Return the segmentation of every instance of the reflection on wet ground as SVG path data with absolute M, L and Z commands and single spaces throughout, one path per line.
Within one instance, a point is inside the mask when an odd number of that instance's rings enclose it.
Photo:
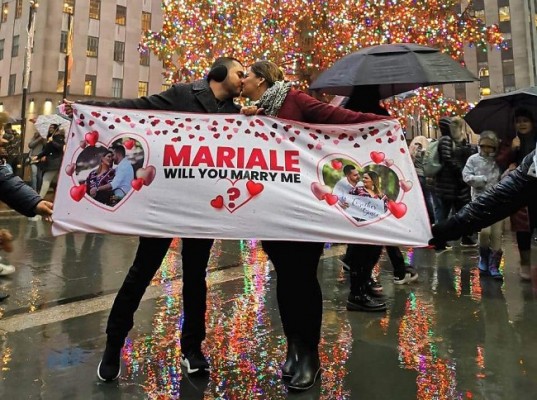
M 125 275 L 135 250 L 136 238 L 79 234 L 52 238 L 42 223 L 13 218 L 11 229 L 17 236 L 18 249 L 9 259 L 18 268 L 14 276 L 0 279 L 0 289 L 11 293 L 11 298 L 1 304 L 0 335 L 0 397 L 7 399 L 281 399 L 534 399 L 537 388 L 537 353 L 533 350 L 536 342 L 537 285 L 520 282 L 516 273 L 517 250 L 509 237 L 505 239 L 504 282 L 478 277 L 477 250 L 462 251 L 456 245 L 453 251 L 438 255 L 426 249 L 408 250 L 408 260 L 419 269 L 419 282 L 410 285 L 393 286 L 390 262 L 384 258 L 377 269 L 389 305 L 387 313 L 375 314 L 345 311 L 345 303 L 349 288 L 348 276 L 341 270 L 336 257 L 344 251 L 343 245 L 327 248 L 319 272 L 324 294 L 324 312 L 321 354 L 323 370 L 321 382 L 307 392 L 290 395 L 280 376 L 280 364 L 285 356 L 285 343 L 276 303 L 274 271 L 257 241 L 216 242 L 211 257 L 207 319 L 208 333 L 203 349 L 210 359 L 212 373 L 206 378 L 185 376 L 180 367 L 180 328 L 182 320 L 180 241 L 175 240 L 166 260 L 151 286 L 135 317 L 135 324 L 123 352 L 121 377 L 117 383 L 105 384 L 98 381 L 95 372 L 105 341 L 104 330 L 110 304 Z

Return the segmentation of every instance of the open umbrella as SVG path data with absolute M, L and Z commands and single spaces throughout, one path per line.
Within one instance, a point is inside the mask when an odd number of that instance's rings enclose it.
M 47 138 L 48 129 L 51 124 L 57 124 L 67 132 L 69 129 L 72 120 L 68 120 L 56 114 L 51 114 L 49 115 L 39 115 L 35 121 L 34 125 L 36 129 L 43 138 Z
M 514 118 L 515 110 L 522 107 L 529 109 L 537 118 L 537 86 L 517 90 L 504 94 L 488 96 L 479 101 L 475 108 L 474 108 L 463 117 L 474 132 L 479 133 L 485 130 L 494 130 L 500 138 L 514 138 L 515 134 Z
M 408 43 L 400 43 L 398 44 L 383 44 L 365 48 L 350 54 L 335 62 L 332 67 L 320 74 L 310 87 L 312 89 L 322 89 L 325 93 L 346 96 L 350 96 L 355 88 L 361 86 L 378 86 L 380 98 L 385 98 L 416 89 L 420 87 L 450 83 L 479 81 L 479 79 L 447 54 L 442 53 L 439 49 Z

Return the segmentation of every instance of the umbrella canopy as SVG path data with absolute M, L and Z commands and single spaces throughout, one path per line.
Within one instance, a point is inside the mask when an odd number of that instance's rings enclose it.
M 43 138 L 47 138 L 48 129 L 51 124 L 57 124 L 67 132 L 69 129 L 72 120 L 68 120 L 56 114 L 51 114 L 49 115 L 39 115 L 35 121 L 34 125 L 36 129 Z
M 312 89 L 321 89 L 326 93 L 345 96 L 350 96 L 355 87 L 378 85 L 380 97 L 385 98 L 416 89 L 420 87 L 450 83 L 479 81 L 479 79 L 447 54 L 442 53 L 439 49 L 408 43 L 384 44 L 365 48 L 350 54 L 335 62 L 332 67 L 320 74 L 310 87 Z
M 514 118 L 515 110 L 519 108 L 526 108 L 534 114 L 534 118 L 537 118 L 537 86 L 517 90 L 504 94 L 489 96 L 482 99 L 472 110 L 468 112 L 464 118 L 474 132 L 479 133 L 485 130 L 494 130 L 500 138 L 514 138 L 516 134 L 514 123 Z

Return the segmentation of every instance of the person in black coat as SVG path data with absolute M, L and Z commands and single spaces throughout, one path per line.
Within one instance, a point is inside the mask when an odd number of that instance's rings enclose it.
M 470 186 L 465 183 L 462 177 L 462 171 L 468 158 L 471 154 L 471 149 L 467 144 L 462 132 L 463 119 L 457 118 L 444 117 L 439 120 L 439 127 L 442 135 L 439 140 L 438 149 L 442 167 L 436 176 L 435 183 L 435 192 L 439 207 L 438 213 L 436 217 L 437 221 L 443 221 L 448 217 L 452 209 L 458 211 L 471 200 Z M 466 235 L 462 237 L 461 246 L 466 247 L 475 247 L 476 244 L 471 237 Z M 435 250 L 442 251 L 448 248 L 446 243 L 439 243 Z
M 450 218 L 440 222 L 432 227 L 433 238 L 430 243 L 434 245 L 439 242 L 455 240 L 464 235 L 470 235 L 475 232 L 507 217 L 519 209 L 537 201 L 537 174 L 536 169 L 537 159 L 535 149 L 523 159 L 522 163 L 495 186 L 487 191 L 465 206 Z
M 0 200 L 4 202 L 9 206 L 25 216 L 32 217 L 36 215 L 40 215 L 49 221 L 51 220 L 53 204 L 44 200 L 29 186 L 17 176 L 12 173 L 9 169 L 4 166 L 0 166 Z M 0 292 L 0 301 L 8 297 L 8 295 Z M 14 271 L 13 267 L 8 265 L 0 264 L 0 268 L 11 267 L 12 271 L 10 273 Z M 2 240 L 1 247 L 7 250 L 6 245 Z
M 142 109 L 205 113 L 239 113 L 239 109 L 232 100 L 240 95 L 245 69 L 238 60 L 228 57 L 221 57 L 214 62 L 206 79 L 199 80 L 188 84 L 182 83 L 173 86 L 162 93 L 136 99 L 128 99 L 111 102 L 82 102 L 85 104 L 128 109 Z M 106 347 L 97 371 L 98 377 L 104 381 L 115 381 L 120 376 L 120 354 L 128 333 L 133 326 L 133 317 L 145 291 L 162 262 L 173 238 L 158 238 L 140 237 L 136 256 L 125 280 L 116 297 L 110 313 L 106 329 L 107 337 Z M 181 363 L 189 374 L 209 372 L 209 365 L 201 349 L 201 344 L 206 335 L 205 324 L 207 286 L 205 279 L 210 252 L 214 239 L 204 239 L 182 238 L 183 292 L 183 321 L 181 337 Z M 65 101 L 67 114 L 72 115 L 71 102 Z

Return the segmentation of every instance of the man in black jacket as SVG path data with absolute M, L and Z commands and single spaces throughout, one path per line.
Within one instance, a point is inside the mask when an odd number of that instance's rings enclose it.
M 4 202 L 9 206 L 25 216 L 32 217 L 37 214 L 42 216 L 46 220 L 50 221 L 51 219 L 53 204 L 44 200 L 29 186 L 17 176 L 16 176 L 6 167 L 0 165 L 0 200 Z M 0 301 L 8 297 L 8 295 L 0 292 Z
M 240 109 L 233 103 L 233 98 L 240 95 L 245 69 L 237 59 L 222 56 L 214 62 L 206 79 L 187 84 L 178 84 L 159 94 L 146 97 L 108 102 L 83 102 L 86 104 L 129 109 L 143 109 L 205 113 L 237 113 Z M 106 329 L 107 341 L 105 350 L 97 371 L 98 377 L 104 381 L 113 381 L 120 376 L 120 355 L 125 339 L 133 325 L 133 317 L 145 291 L 162 262 L 173 239 L 140 237 L 136 256 L 125 280 L 116 297 L 110 313 Z M 201 350 L 201 343 L 205 339 L 206 287 L 206 271 L 213 239 L 204 239 L 182 238 L 183 284 L 183 320 L 181 339 L 182 356 L 181 363 L 186 369 L 187 373 L 208 373 L 209 365 Z M 69 108 L 70 102 L 66 102 L 68 114 L 72 112 Z

